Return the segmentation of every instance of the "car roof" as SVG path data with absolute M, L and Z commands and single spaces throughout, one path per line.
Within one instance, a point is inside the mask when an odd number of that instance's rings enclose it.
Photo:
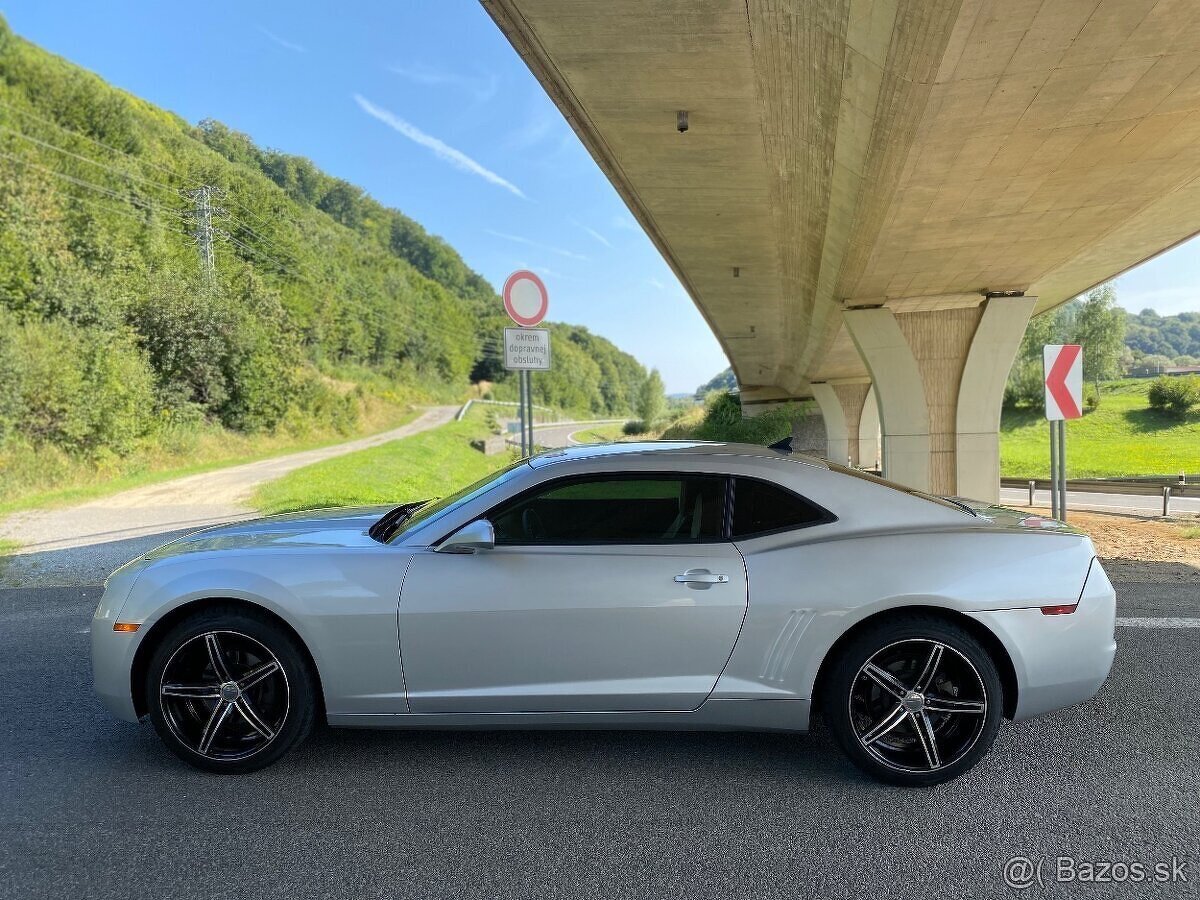
M 674 440 L 676 441 L 649 441 L 621 442 L 581 445 L 546 451 L 531 458 L 528 462 L 534 469 L 574 461 L 605 459 L 615 459 L 626 456 L 650 454 L 663 458 L 664 462 L 674 457 L 705 457 L 734 456 L 751 457 L 804 464 L 828 469 L 827 462 L 817 457 L 796 453 L 787 453 L 758 445 L 742 443 Z

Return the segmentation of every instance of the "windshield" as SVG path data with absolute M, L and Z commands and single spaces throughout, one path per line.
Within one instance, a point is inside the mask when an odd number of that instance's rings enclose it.
M 953 499 L 941 497 L 908 487 L 872 474 L 834 463 L 828 463 L 829 469 L 836 472 L 858 478 L 896 490 L 900 492 L 951 508 L 975 516 L 975 511 L 965 504 Z
M 407 514 L 399 516 L 390 529 L 390 533 L 381 537 L 382 542 L 387 543 L 419 526 L 432 520 L 444 512 L 461 503 L 472 499 L 492 489 L 507 480 L 516 470 L 525 465 L 524 461 L 519 461 L 492 473 L 448 496 L 424 502 L 419 505 L 409 503 L 410 510 Z M 378 521 L 381 523 L 395 513 L 404 511 L 406 507 L 402 506 L 391 511 Z

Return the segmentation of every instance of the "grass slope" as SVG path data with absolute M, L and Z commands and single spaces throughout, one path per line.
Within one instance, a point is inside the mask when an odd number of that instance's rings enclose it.
M 251 505 L 267 514 L 316 508 L 397 503 L 446 495 L 512 462 L 512 455 L 505 453 L 487 456 L 472 447 L 470 441 L 487 435 L 482 413 L 473 408 L 466 419 L 393 442 L 305 467 L 260 487 L 251 499 Z
M 1149 379 L 1130 379 L 1103 385 L 1101 406 L 1066 424 L 1067 473 L 1070 478 L 1151 475 L 1171 475 L 1200 472 L 1200 410 L 1181 420 L 1148 407 Z M 1003 477 L 1047 478 L 1049 469 L 1049 439 L 1048 426 L 1041 409 L 1019 409 L 1004 411 L 1001 427 L 1001 470 Z

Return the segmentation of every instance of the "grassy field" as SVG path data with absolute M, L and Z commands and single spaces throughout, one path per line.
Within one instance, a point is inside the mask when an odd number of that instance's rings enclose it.
M 1181 420 L 1148 407 L 1149 379 L 1130 379 L 1102 385 L 1101 406 L 1066 424 L 1067 473 L 1069 478 L 1144 475 L 1171 475 L 1200 473 L 1200 410 Z M 1003 476 L 1024 478 L 1047 477 L 1049 468 L 1049 447 L 1048 426 L 1040 409 L 1005 410 L 1001 427 L 1001 470 Z
M 302 509 L 396 503 L 446 495 L 511 462 L 513 458 L 509 452 L 486 456 L 469 443 L 487 434 L 482 411 L 473 406 L 466 419 L 374 448 L 349 454 L 299 469 L 278 480 L 259 487 L 250 503 L 264 513 L 277 513 Z

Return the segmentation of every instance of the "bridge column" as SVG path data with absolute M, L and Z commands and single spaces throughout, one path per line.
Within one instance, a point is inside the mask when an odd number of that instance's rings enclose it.
M 883 469 L 885 476 L 908 486 L 938 494 L 963 496 L 996 502 L 999 495 L 999 422 L 1005 382 L 1036 301 L 1036 297 L 993 297 L 974 305 L 906 312 L 881 307 L 845 310 L 846 326 L 871 375 L 878 401 L 883 439 Z
M 880 421 L 875 388 L 872 384 L 869 390 L 863 406 L 860 421 L 860 458 L 859 463 L 861 467 L 874 469 L 880 465 Z
M 871 385 L 868 378 L 856 379 L 841 379 L 812 383 L 812 390 L 825 422 L 827 442 L 826 459 L 839 464 L 857 466 L 861 465 L 860 432 L 863 411 Z

